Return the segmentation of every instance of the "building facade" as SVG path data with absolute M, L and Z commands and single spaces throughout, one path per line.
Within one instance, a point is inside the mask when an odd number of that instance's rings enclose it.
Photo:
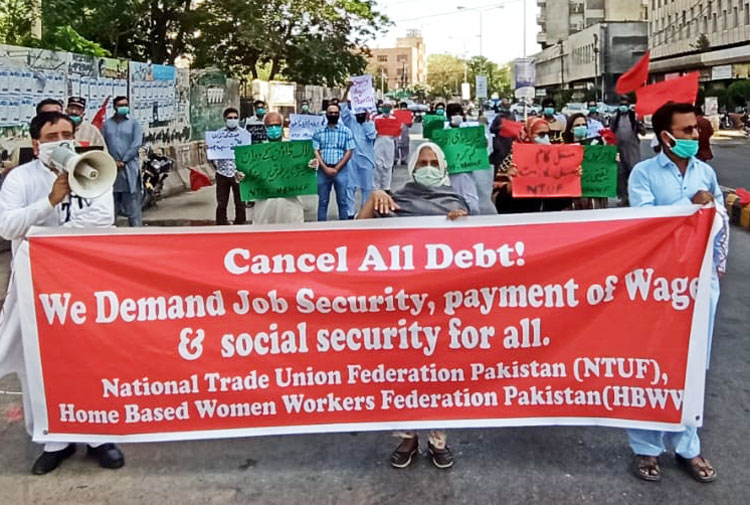
M 701 80 L 706 86 L 726 86 L 736 79 L 747 79 L 750 75 L 750 0 L 649 0 L 649 31 L 651 55 L 651 79 L 658 81 L 694 71 L 700 72 Z
M 573 34 L 599 23 L 610 21 L 614 22 L 627 21 L 645 21 L 647 17 L 647 0 L 536 0 L 541 12 L 537 19 L 540 29 L 537 38 L 543 49 L 553 46 Z
M 427 76 L 426 54 L 425 45 L 421 33 L 417 30 L 408 30 L 406 37 L 398 38 L 395 48 L 388 48 L 370 49 L 370 56 L 368 60 L 368 71 L 374 76 L 377 89 L 393 90 L 404 88 L 417 84 L 425 84 Z

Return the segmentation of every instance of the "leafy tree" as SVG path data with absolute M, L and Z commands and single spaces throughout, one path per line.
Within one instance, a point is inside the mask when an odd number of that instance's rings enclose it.
M 0 3 L 0 43 L 12 45 L 28 45 L 31 38 L 31 29 L 32 19 L 31 15 L 32 9 L 30 0 L 2 0 Z
M 500 66 L 484 57 L 478 56 L 474 56 L 467 62 L 468 70 L 468 82 L 473 85 L 476 81 L 475 76 L 480 75 L 487 76 L 488 97 L 495 93 L 502 97 L 508 97 L 512 96 L 511 80 L 511 70 L 509 65 Z
M 460 84 L 463 82 L 466 65 L 465 61 L 455 56 L 448 54 L 433 54 L 428 57 L 427 64 L 427 83 L 432 91 L 432 98 L 442 97 L 447 98 L 460 93 Z

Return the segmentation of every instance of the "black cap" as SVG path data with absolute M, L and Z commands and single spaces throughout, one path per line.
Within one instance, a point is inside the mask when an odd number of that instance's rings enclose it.
M 86 99 L 82 97 L 72 96 L 68 98 L 68 106 L 79 106 L 85 109 L 86 107 Z

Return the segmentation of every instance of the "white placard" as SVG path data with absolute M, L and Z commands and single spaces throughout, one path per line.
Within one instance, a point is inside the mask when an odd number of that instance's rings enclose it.
M 482 98 L 486 99 L 488 95 L 487 82 L 487 77 L 483 75 L 475 75 L 476 94 L 476 98 Z
M 326 125 L 326 120 L 325 116 L 308 114 L 292 114 L 289 116 L 290 124 L 290 140 L 310 140 L 317 129 Z
M 251 135 L 247 130 L 240 128 L 236 128 L 233 130 L 228 130 L 224 129 L 215 131 L 205 131 L 207 155 L 208 160 L 223 160 L 228 159 L 233 160 L 235 156 L 233 148 L 240 145 L 249 145 L 251 142 Z
M 364 75 L 351 77 L 352 86 L 349 92 L 349 97 L 351 101 L 352 111 L 355 113 L 376 110 L 375 96 L 372 81 L 372 76 L 368 74 Z

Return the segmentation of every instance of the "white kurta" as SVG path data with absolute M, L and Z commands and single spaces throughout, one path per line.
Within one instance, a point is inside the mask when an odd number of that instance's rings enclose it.
M 6 177 L 0 190 L 0 236 L 12 242 L 13 257 L 32 226 L 65 227 L 79 228 L 90 227 L 109 227 L 114 225 L 114 204 L 111 190 L 96 199 L 82 199 L 75 196 L 69 197 L 62 203 L 54 207 L 50 203 L 48 197 L 57 176 L 37 159 L 12 170 Z M 17 305 L 17 299 L 13 269 L 11 265 L 11 277 L 5 302 L 0 317 L 0 377 L 13 372 L 18 374 L 24 386 L 24 405 L 29 406 L 26 390 L 20 317 Z M 30 427 L 31 410 L 26 408 L 27 429 Z

